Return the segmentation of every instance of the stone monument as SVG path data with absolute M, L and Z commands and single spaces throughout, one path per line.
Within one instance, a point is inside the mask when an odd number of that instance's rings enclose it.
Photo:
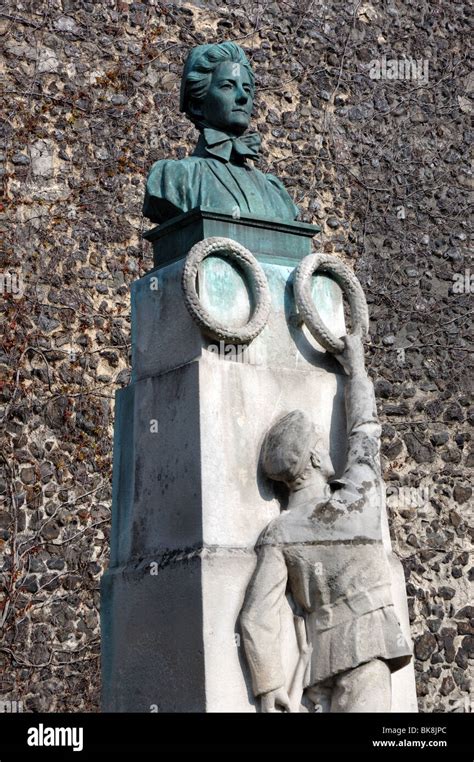
M 136 712 L 372 711 L 373 705 L 358 697 L 358 685 L 366 697 L 371 686 L 387 711 L 417 711 L 404 580 L 400 563 L 392 556 L 378 456 L 378 430 L 371 384 L 363 369 L 362 337 L 367 333 L 368 319 L 364 294 L 354 274 L 333 256 L 312 253 L 312 240 L 320 228 L 297 221 L 298 211 L 280 180 L 253 167 L 261 143 L 257 134 L 246 134 L 253 103 L 254 76 L 243 50 L 232 42 L 193 48 L 184 67 L 180 107 L 198 128 L 200 138 L 192 155 L 182 160 L 163 160 L 153 164 L 147 183 L 143 213 L 158 225 L 144 235 L 153 244 L 154 269 L 132 285 L 132 380 L 116 397 L 111 563 L 102 580 L 103 711 Z M 341 288 L 349 300 L 353 337 L 346 336 Z

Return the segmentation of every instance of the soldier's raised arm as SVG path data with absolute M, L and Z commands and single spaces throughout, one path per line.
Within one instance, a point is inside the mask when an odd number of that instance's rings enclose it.
M 344 337 L 345 348 L 341 354 L 335 356 L 344 369 L 348 377 L 345 390 L 347 429 L 347 461 L 342 480 L 353 484 L 357 487 L 371 482 L 376 489 L 381 483 L 380 448 L 381 427 L 378 420 L 373 384 L 366 371 L 364 357 L 364 348 L 360 336 L 355 335 Z

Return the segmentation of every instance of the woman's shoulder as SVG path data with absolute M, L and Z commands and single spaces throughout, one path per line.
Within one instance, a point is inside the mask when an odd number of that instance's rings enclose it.
M 269 182 L 271 182 L 274 186 L 287 192 L 285 187 L 281 179 L 275 175 L 270 173 L 266 173 L 265 176 Z
M 162 159 L 157 161 L 152 165 L 148 176 L 156 178 L 163 176 L 174 176 L 181 177 L 184 175 L 191 175 L 199 170 L 202 161 L 197 157 L 190 156 L 182 159 Z
M 160 224 L 178 214 L 188 211 L 198 205 L 199 190 L 201 183 L 201 172 L 199 162 L 193 157 L 187 157 L 183 159 L 164 159 L 156 161 L 151 168 L 147 180 L 143 210 L 143 214 L 153 222 Z
M 259 170 L 256 170 L 278 193 L 280 197 L 291 210 L 295 217 L 295 219 L 299 212 L 298 207 L 294 203 L 282 180 L 278 177 L 270 173 L 264 173 Z

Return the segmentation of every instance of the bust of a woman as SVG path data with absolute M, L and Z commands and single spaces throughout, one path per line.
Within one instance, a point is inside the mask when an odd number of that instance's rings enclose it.
M 180 108 L 201 132 L 193 154 L 181 160 L 159 160 L 151 168 L 147 182 L 143 212 L 152 222 L 161 223 L 196 207 L 208 208 L 237 217 L 247 213 L 274 220 L 289 221 L 296 219 L 298 210 L 280 180 L 253 167 L 248 161 L 258 155 L 261 140 L 257 133 L 245 134 L 251 115 L 255 86 L 254 75 L 243 50 L 233 42 L 201 45 L 191 50 L 185 65 L 181 85 Z

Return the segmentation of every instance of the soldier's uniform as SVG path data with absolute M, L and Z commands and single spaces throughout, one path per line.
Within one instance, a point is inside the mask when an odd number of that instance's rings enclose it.
M 362 665 L 373 665 L 362 670 L 374 677 L 373 684 L 377 684 L 377 670 L 387 668 L 375 660 L 382 660 L 392 672 L 406 665 L 411 657 L 411 650 L 401 631 L 392 600 L 390 572 L 381 534 L 381 509 L 383 502 L 383 483 L 381 478 L 379 450 L 381 429 L 377 421 L 372 383 L 365 374 L 348 379 L 346 389 L 348 443 L 347 464 L 342 477 L 331 483 L 331 497 L 311 506 L 297 507 L 283 513 L 269 524 L 257 543 L 257 567 L 249 587 L 241 618 L 246 653 L 252 676 L 255 696 L 288 685 L 288 678 L 282 669 L 279 612 L 287 587 L 304 615 L 308 642 L 313 646 L 305 681 L 306 694 L 315 702 L 315 688 L 334 685 L 340 675 L 340 688 L 351 681 L 351 671 L 360 669 Z

